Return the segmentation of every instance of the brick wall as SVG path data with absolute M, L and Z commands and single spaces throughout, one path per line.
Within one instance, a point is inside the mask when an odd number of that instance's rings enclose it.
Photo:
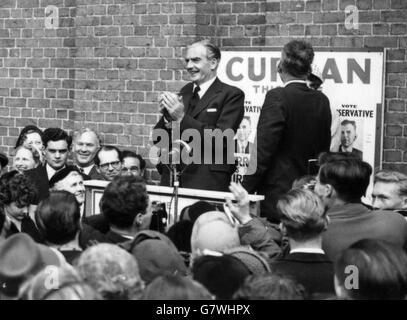
M 407 171 L 407 119 L 406 107 L 407 91 L 406 85 L 407 63 L 406 53 L 407 39 L 407 0 L 331 0 L 283 1 L 267 0 L 253 1 L 223 0 L 216 1 L 144 0 L 0 0 L 0 151 L 10 152 L 21 128 L 28 124 L 35 124 L 42 128 L 56 126 L 70 131 L 85 125 L 100 131 L 104 142 L 146 154 L 151 129 L 158 119 L 156 99 L 161 90 L 178 90 L 187 79 L 182 62 L 183 47 L 199 37 L 209 37 L 223 47 L 281 46 L 293 38 L 307 38 L 315 47 L 387 47 L 384 146 L 384 167 Z M 357 5 L 360 25 L 358 30 L 346 30 L 344 26 L 345 16 L 344 8 L 348 5 Z M 44 25 L 45 7 L 52 4 L 59 8 L 59 29 L 46 29 Z M 158 175 L 151 171 L 153 180 Z

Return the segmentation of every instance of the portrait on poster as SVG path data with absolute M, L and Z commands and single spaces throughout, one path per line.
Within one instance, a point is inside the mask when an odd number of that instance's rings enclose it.
M 335 119 L 337 134 L 332 140 L 331 151 L 348 152 L 355 154 L 367 162 L 376 170 L 380 167 L 382 152 L 384 56 L 384 50 L 342 49 L 316 50 L 313 64 L 320 70 L 323 78 L 322 91 L 330 100 L 331 110 Z M 239 87 L 245 94 L 245 116 L 235 136 L 235 158 L 238 166 L 233 181 L 242 181 L 247 171 L 250 156 L 248 150 L 255 140 L 257 124 L 266 93 L 273 88 L 283 85 L 277 71 L 277 66 L 282 51 L 277 49 L 243 50 L 234 49 L 222 51 L 222 57 L 218 71 L 219 78 L 226 83 Z

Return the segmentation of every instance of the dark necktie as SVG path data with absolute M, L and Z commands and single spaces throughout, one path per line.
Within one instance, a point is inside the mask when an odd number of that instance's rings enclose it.
M 187 113 L 191 115 L 198 102 L 200 98 L 198 92 L 200 91 L 200 87 L 198 86 L 196 86 L 193 92 L 192 98 L 191 99 L 189 103 L 188 111 Z
M 81 167 L 77 166 L 78 169 L 81 174 L 84 174 L 84 169 Z

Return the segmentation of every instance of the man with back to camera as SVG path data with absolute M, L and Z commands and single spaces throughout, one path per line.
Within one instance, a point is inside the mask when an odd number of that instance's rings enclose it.
M 303 41 L 293 40 L 284 46 L 278 70 L 284 86 L 272 89 L 267 94 L 260 115 L 257 127 L 257 136 L 255 140 L 258 152 L 251 153 L 251 157 L 248 172 L 257 168 L 255 173 L 251 175 L 245 175 L 242 185 L 250 193 L 257 192 L 265 196 L 265 200 L 261 204 L 261 215 L 267 217 L 271 222 L 278 223 L 279 217 L 276 206 L 279 196 L 287 192 L 295 179 L 307 174 L 308 166 L 308 160 L 317 158 L 318 154 L 324 151 L 329 151 L 331 138 L 330 128 L 331 124 L 331 112 L 329 100 L 322 92 L 309 88 L 306 81 L 311 70 L 314 54 L 312 46 L 308 43 Z
M 244 115 L 244 93 L 239 89 L 221 82 L 217 77 L 217 70 L 221 56 L 219 48 L 204 39 L 187 47 L 185 58 L 186 69 L 189 74 L 191 81 L 180 90 L 180 96 L 170 92 L 163 92 L 160 98 L 160 111 L 163 115 L 155 127 L 155 132 L 159 129 L 164 129 L 170 137 L 174 131 L 169 127 L 173 125 L 179 125 L 181 134 L 188 129 L 194 129 L 201 139 L 201 150 L 200 163 L 193 163 L 186 166 L 183 162 L 180 169 L 184 171 L 180 178 L 180 187 L 189 188 L 224 191 L 228 191 L 231 176 L 235 170 L 233 137 Z M 232 131 L 231 146 L 225 143 L 225 138 L 222 139 L 223 157 L 222 161 L 215 163 L 214 157 L 216 147 L 219 154 L 219 146 L 215 147 L 213 138 L 211 144 L 203 142 L 205 129 L 220 129 L 222 133 Z M 161 175 L 161 185 L 170 185 L 170 173 L 165 163 L 160 163 L 157 167 Z M 212 158 L 207 159 L 209 163 L 204 163 L 205 148 L 212 150 Z M 153 137 L 155 143 L 160 148 L 157 137 Z M 227 158 L 231 159 L 232 163 L 228 163 Z M 191 152 L 198 152 L 197 149 Z M 187 143 L 192 141 L 188 139 Z
M 357 139 L 356 126 L 356 122 L 351 120 L 346 120 L 341 121 L 341 144 L 339 148 L 339 152 L 345 152 L 350 153 L 360 159 L 363 160 L 363 154 L 361 150 L 357 149 L 353 146 L 356 139 Z
M 370 181 L 370 176 L 372 172 L 371 166 L 367 163 L 353 156 L 349 157 L 345 156 L 341 158 L 335 155 L 326 157 L 319 170 L 314 191 L 322 200 L 327 209 L 327 213 L 330 220 L 328 229 L 323 235 L 323 249 L 332 261 L 335 261 L 344 250 L 357 241 L 363 239 L 368 238 L 388 241 L 402 248 L 407 248 L 407 223 L 401 215 L 390 211 L 380 210 L 371 210 L 360 201 L 365 194 Z

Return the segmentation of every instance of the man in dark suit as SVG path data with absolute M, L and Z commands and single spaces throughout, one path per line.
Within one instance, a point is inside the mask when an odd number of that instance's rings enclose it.
M 253 144 L 249 141 L 248 140 L 249 137 L 251 132 L 251 120 L 249 116 L 244 116 L 243 120 L 241 122 L 237 131 L 235 147 L 235 152 L 238 153 L 249 154 L 251 149 L 253 148 Z
M 41 201 L 49 196 L 49 181 L 55 173 L 65 167 L 67 162 L 70 148 L 71 147 L 72 139 L 67 133 L 67 132 L 59 128 L 49 128 L 44 131 L 42 139 L 45 148 L 44 151 L 45 165 L 40 165 L 36 168 L 25 171 L 25 173 L 36 187 L 38 194 L 38 201 Z
M 94 161 L 95 156 L 100 147 L 100 140 L 98 135 L 93 129 L 87 128 L 83 128 L 75 134 L 73 144 L 73 152 L 75 163 L 78 168 L 80 172 L 86 174 L 90 179 L 95 180 L 104 180 L 103 176 L 97 171 Z
M 353 146 L 356 139 L 357 139 L 356 126 L 356 122 L 352 120 L 348 120 L 346 119 L 341 122 L 341 144 L 338 151 L 343 152 L 350 153 L 360 159 L 363 160 L 363 152 Z
M 335 296 L 334 285 L 334 269 L 332 263 L 322 249 L 322 233 L 327 229 L 328 221 L 325 208 L 321 200 L 311 190 L 301 189 L 293 189 L 279 199 L 277 206 L 281 218 L 283 231 L 289 239 L 290 253 L 283 258 L 271 264 L 272 272 L 280 272 L 292 277 L 305 288 L 310 295 L 315 295 L 319 294 Z
M 330 157 L 326 157 L 319 170 L 314 191 L 321 198 L 328 210 L 327 213 L 330 219 L 328 230 L 323 235 L 322 247 L 330 259 L 334 262 L 344 250 L 357 241 L 368 238 L 388 241 L 401 248 L 407 249 L 407 223 L 404 217 L 398 213 L 390 211 L 380 210 L 371 210 L 361 202 L 361 197 L 365 195 L 368 186 L 370 182 L 370 176 L 372 172 L 371 166 L 362 160 L 344 155 L 340 159 L 336 154 Z
M 221 82 L 216 76 L 221 54 L 219 48 L 206 41 L 201 41 L 193 44 L 187 48 L 185 60 L 186 64 L 186 69 L 192 81 L 182 88 L 179 95 L 169 92 L 164 92 L 160 97 L 160 111 L 164 114 L 155 127 L 153 138 L 161 150 L 163 156 L 164 149 L 171 150 L 171 145 L 158 143 L 162 140 L 157 139 L 158 129 L 163 129 L 171 142 L 181 138 L 188 143 L 194 144 L 192 148 L 192 163 L 187 166 L 186 161 L 180 161 L 181 165 L 179 169 L 183 172 L 180 178 L 180 186 L 188 188 L 227 191 L 231 176 L 235 170 L 234 151 L 234 143 L 233 138 L 244 114 L 244 93 L 239 89 Z M 168 168 L 168 161 L 164 160 L 157 167 L 161 175 L 161 185 L 170 185 L 170 172 Z M 215 134 L 214 129 L 220 129 L 218 134 L 221 138 L 216 142 L 214 138 L 204 139 L 204 133 Z M 175 134 L 174 126 L 180 129 L 180 138 L 174 138 Z
M 292 41 L 284 46 L 278 69 L 281 78 L 284 83 L 284 87 L 274 88 L 267 93 L 260 115 L 258 125 L 254 151 L 251 155 L 250 164 L 243 181 L 243 187 L 250 193 L 257 192 L 265 196 L 265 200 L 261 204 L 261 215 L 266 217 L 272 222 L 279 222 L 276 205 L 278 197 L 288 191 L 295 179 L 307 174 L 308 160 L 317 158 L 318 154 L 324 151 L 329 151 L 331 136 L 330 132 L 331 120 L 331 112 L 328 98 L 322 92 L 308 88 L 306 81 L 307 76 L 311 70 L 311 65 L 314 55 L 312 46 L 304 41 Z
M 101 180 L 112 181 L 115 177 L 120 175 L 122 169 L 123 163 L 122 152 L 116 146 L 105 145 L 99 149 L 96 153 L 94 160 L 96 168 L 98 172 L 101 176 Z
M 86 219 L 86 223 L 102 232 L 105 232 L 105 236 L 108 242 L 115 243 L 120 243 L 133 238 L 139 231 L 148 229 L 151 223 L 152 211 L 143 177 L 130 175 L 131 176 L 116 176 L 107 186 L 104 191 L 101 201 L 101 214 L 92 216 Z

